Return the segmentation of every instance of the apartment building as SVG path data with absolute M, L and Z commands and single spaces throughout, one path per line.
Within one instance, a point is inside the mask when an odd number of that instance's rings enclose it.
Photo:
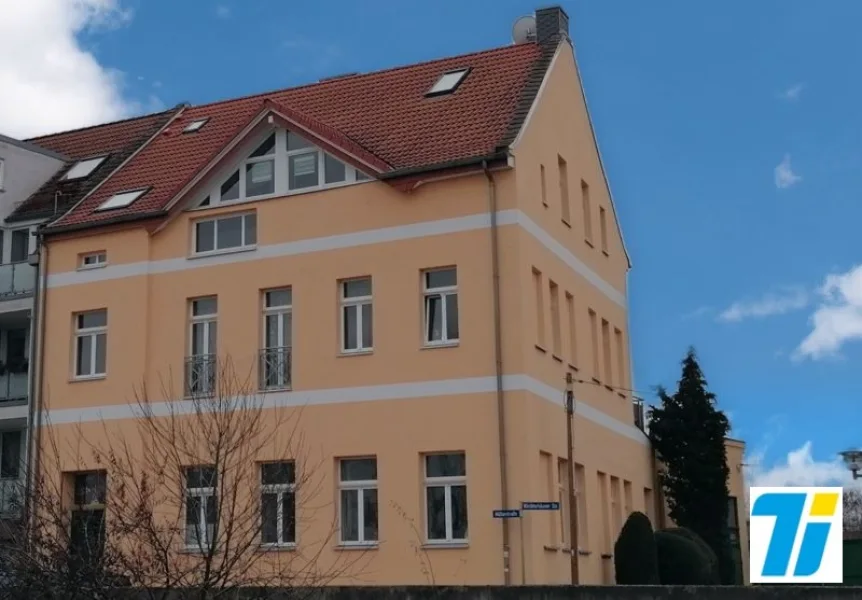
M 321 562 L 358 547 L 369 554 L 365 583 L 427 584 L 426 560 L 437 584 L 568 583 L 573 546 L 583 583 L 613 582 L 613 541 L 629 511 L 658 515 L 652 456 L 631 387 L 626 275 L 630 265 L 584 98 L 565 11 L 549 7 L 537 11 L 534 38 L 490 50 L 206 105 L 181 107 L 109 177 L 42 230 L 39 258 L 45 285 L 40 305 L 45 336 L 38 390 L 43 432 L 64 443 L 81 434 L 93 444 L 112 436 L 135 437 L 135 386 L 173 389 L 180 397 L 217 394 L 216 366 L 227 359 L 249 373 L 269 406 L 301 409 L 302 434 L 323 452 L 320 485 L 333 499 L 328 509 L 339 523 L 339 535 L 318 552 Z M 261 495 L 279 494 L 263 547 L 287 553 L 324 538 L 324 527 L 282 499 L 291 492 L 293 466 L 271 472 L 271 456 L 261 449 Z M 205 465 L 188 464 L 186 484 L 189 495 L 188 526 L 210 525 L 207 501 L 216 485 Z M 71 456 L 60 467 L 67 481 L 98 480 L 99 495 L 111 494 L 110 474 L 104 466 Z M 575 400 L 574 465 L 568 463 L 564 403 L 567 373 L 573 375 Z M 519 519 L 494 519 L 497 509 L 519 508 L 522 502 L 560 502 L 561 510 L 525 511 Z M 578 540 L 569 540 L 568 478 L 576 485 Z
M 93 189 L 146 141 L 169 116 L 169 112 L 122 122 L 24 141 L 0 136 L 0 293 L 0 520 L 15 522 L 21 516 L 27 449 L 27 432 L 31 417 L 31 365 L 37 364 L 31 352 L 37 291 L 38 265 L 36 231 L 40 225 L 61 215 Z

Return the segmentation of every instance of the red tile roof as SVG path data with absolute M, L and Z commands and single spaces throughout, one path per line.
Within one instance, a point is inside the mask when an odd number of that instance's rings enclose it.
M 542 47 L 531 42 L 362 75 L 350 76 L 270 93 L 186 108 L 172 124 L 91 196 L 53 224 L 51 230 L 136 218 L 158 213 L 257 116 L 267 107 L 288 112 L 287 118 L 301 121 L 321 136 L 377 166 L 379 172 L 391 172 L 489 155 L 508 145 L 515 122 L 525 114 L 522 90 L 535 87 L 536 69 L 546 68 Z M 426 98 L 425 94 L 444 72 L 468 66 L 472 70 L 453 94 Z M 96 208 L 114 193 L 148 187 L 151 191 L 125 209 L 96 212 Z M 41 145 L 62 152 L 66 151 L 61 134 L 34 140 Z M 196 134 L 180 134 L 191 121 L 208 117 L 209 121 Z
M 17 207 L 5 220 L 9 222 L 48 218 L 67 211 L 90 192 L 136 150 L 145 144 L 177 111 L 171 110 L 108 124 L 86 128 L 35 138 L 27 141 L 55 152 L 61 153 L 70 159 L 62 169 Z M 62 180 L 64 175 L 78 160 L 108 155 L 107 159 L 85 178 L 73 180 Z

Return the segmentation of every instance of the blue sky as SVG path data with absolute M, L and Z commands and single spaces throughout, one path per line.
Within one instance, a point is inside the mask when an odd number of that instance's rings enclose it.
M 850 66 L 862 63 L 862 43 L 857 32 L 862 3 L 848 0 L 819 3 L 777 0 L 691 1 L 569 0 L 561 3 L 567 10 L 590 105 L 634 267 L 630 275 L 631 329 L 636 387 L 649 399 L 653 384 L 674 385 L 685 348 L 694 344 L 712 389 L 731 416 L 736 435 L 746 438 L 755 481 L 825 482 L 843 473 L 834 460 L 838 450 L 862 444 L 862 379 L 857 374 L 862 347 L 862 268 L 856 233 L 862 212 L 862 141 L 862 85 Z M 16 52 L 0 51 L 0 81 L 15 92 L 0 100 L 0 130 L 23 136 L 187 102 L 198 103 L 309 82 L 344 72 L 367 71 L 507 44 L 513 19 L 544 4 L 527 0 L 439 1 L 287 2 L 280 0 L 79 0 L 32 0 L 0 28 L 0 48 L 20 41 L 56 50 L 68 59 L 63 67 Z

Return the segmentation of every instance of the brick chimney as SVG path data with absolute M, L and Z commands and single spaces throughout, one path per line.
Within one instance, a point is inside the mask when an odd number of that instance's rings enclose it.
M 536 25 L 536 40 L 540 46 L 551 47 L 556 47 L 558 43 L 563 36 L 569 37 L 569 17 L 562 7 L 557 6 L 547 8 L 537 9 L 535 13 Z

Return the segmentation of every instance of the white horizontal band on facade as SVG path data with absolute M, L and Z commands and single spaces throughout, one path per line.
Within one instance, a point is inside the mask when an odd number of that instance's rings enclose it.
M 466 378 L 370 386 L 299 391 L 269 392 L 263 393 L 263 407 L 268 408 L 295 407 L 388 400 L 403 400 L 496 392 L 496 380 L 494 376 Z M 109 406 L 51 410 L 43 414 L 43 425 L 55 425 L 127 419 L 139 417 L 141 413 L 138 404 L 122 404 Z M 576 402 L 575 410 L 576 415 L 641 444 L 646 445 L 648 440 L 643 432 L 632 425 L 622 422 L 583 402 Z M 554 388 L 527 375 L 516 374 L 503 376 L 503 390 L 509 392 L 526 391 L 562 407 L 565 391 Z M 168 416 L 172 410 L 183 413 L 192 413 L 193 405 L 189 400 L 173 403 L 153 403 L 149 405 L 155 416 Z
M 47 284 L 49 289 L 151 274 L 167 273 L 199 268 L 342 249 L 470 231 L 489 228 L 491 224 L 490 214 L 483 213 L 468 216 L 389 227 L 268 245 L 262 245 L 253 250 L 235 252 L 204 257 L 179 258 L 114 265 L 86 271 L 72 271 L 48 275 Z M 511 209 L 497 212 L 497 221 L 500 226 L 515 225 L 520 226 L 574 271 L 581 275 L 607 297 L 621 307 L 626 308 L 626 296 L 607 282 L 520 210 Z

